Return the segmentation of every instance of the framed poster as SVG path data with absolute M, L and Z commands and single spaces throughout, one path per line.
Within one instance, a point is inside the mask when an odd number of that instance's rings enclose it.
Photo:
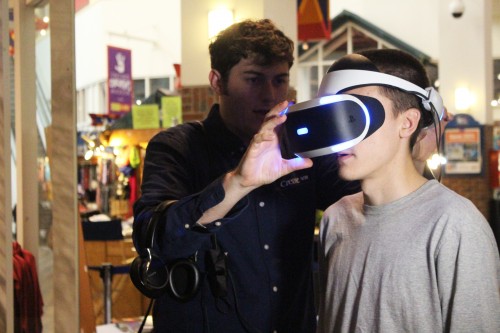
M 457 123 L 448 125 L 444 132 L 444 153 L 447 160 L 444 170 L 447 175 L 481 174 L 483 171 L 483 138 L 482 127 L 476 123 L 472 124 L 469 122 L 463 124 Z M 460 119 L 454 119 L 454 123 L 456 120 L 460 121 Z M 455 116 L 460 118 L 460 115 Z

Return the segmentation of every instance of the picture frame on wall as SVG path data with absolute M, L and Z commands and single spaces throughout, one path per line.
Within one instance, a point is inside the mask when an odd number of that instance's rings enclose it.
M 483 127 L 469 115 L 460 114 L 455 116 L 453 121 L 449 123 L 444 132 L 443 139 L 443 149 L 446 160 L 444 171 L 446 175 L 479 175 L 483 173 L 484 156 L 483 147 Z

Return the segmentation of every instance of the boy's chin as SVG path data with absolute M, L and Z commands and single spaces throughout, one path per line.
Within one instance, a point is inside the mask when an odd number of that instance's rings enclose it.
M 349 181 L 355 181 L 359 180 L 359 177 L 355 177 L 357 176 L 351 173 L 347 172 L 346 172 L 342 170 L 339 171 L 339 176 L 342 180 Z

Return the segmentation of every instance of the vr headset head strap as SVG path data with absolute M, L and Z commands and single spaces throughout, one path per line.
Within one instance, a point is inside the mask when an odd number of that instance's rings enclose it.
M 324 96 L 338 94 L 348 90 L 360 87 L 373 85 L 384 86 L 398 89 L 405 92 L 416 96 L 420 98 L 422 107 L 426 110 L 432 113 L 435 117 L 434 121 L 441 120 L 444 114 L 444 107 L 442 99 L 438 92 L 432 87 L 423 88 L 411 82 L 390 74 L 381 73 L 375 65 L 367 58 L 358 54 L 352 54 L 342 58 L 331 66 L 328 73 L 324 76 L 318 91 L 318 96 Z

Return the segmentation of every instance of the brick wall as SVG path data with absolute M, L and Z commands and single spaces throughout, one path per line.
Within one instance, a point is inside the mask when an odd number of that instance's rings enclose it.
M 201 120 L 206 117 L 211 107 L 217 100 L 217 95 L 213 91 L 209 85 L 204 86 L 192 86 L 184 87 L 180 90 L 182 101 L 182 109 L 184 122 L 195 120 Z M 296 90 L 291 88 L 288 95 L 288 100 L 296 100 Z
M 217 100 L 217 97 L 209 85 L 206 86 L 197 86 L 183 87 L 180 91 L 181 93 L 182 103 L 183 121 L 185 122 L 195 120 L 200 120 L 204 119 L 207 115 L 211 107 Z

